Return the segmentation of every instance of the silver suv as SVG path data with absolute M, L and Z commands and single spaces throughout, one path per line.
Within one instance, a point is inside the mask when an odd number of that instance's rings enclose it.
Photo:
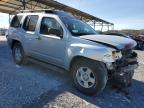
M 100 93 L 105 87 L 108 79 L 111 79 L 117 85 L 121 87 L 125 87 L 131 84 L 132 79 L 134 70 L 138 66 L 137 59 L 137 54 L 131 50 L 136 46 L 136 42 L 134 40 L 122 37 L 106 35 L 101 35 L 97 34 L 95 30 L 85 23 L 77 18 L 76 18 L 70 14 L 61 11 L 47 10 L 41 11 L 25 11 L 24 13 L 20 13 L 14 16 L 12 20 L 8 31 L 6 35 L 8 43 L 12 51 L 13 58 L 16 64 L 23 64 L 28 58 L 32 58 L 36 60 L 54 65 L 70 72 L 72 76 L 73 82 L 77 89 L 86 94 L 91 95 Z

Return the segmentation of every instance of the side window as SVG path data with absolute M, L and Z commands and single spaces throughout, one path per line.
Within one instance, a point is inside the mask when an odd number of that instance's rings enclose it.
M 30 31 L 34 32 L 35 30 L 38 19 L 38 16 L 36 15 L 31 15 L 26 17 L 23 25 L 23 29 L 26 31 Z
M 63 35 L 63 30 L 61 26 L 57 21 L 56 19 L 47 17 L 44 17 L 41 22 L 40 30 L 40 34 L 49 35 L 53 35 L 62 37 Z
M 22 20 L 22 15 L 15 15 L 12 20 L 10 26 L 11 27 L 17 28 L 20 27 L 21 23 L 20 25 L 21 18 Z

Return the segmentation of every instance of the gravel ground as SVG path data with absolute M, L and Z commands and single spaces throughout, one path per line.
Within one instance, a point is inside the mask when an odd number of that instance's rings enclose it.
M 11 52 L 5 41 L 5 38 L 0 36 L 0 108 L 94 108 L 98 107 L 103 108 L 122 108 L 120 107 L 129 108 L 144 108 L 144 73 L 143 68 L 144 70 L 144 52 L 140 51 L 135 51 L 138 53 L 140 66 L 139 67 L 135 72 L 132 86 L 123 90 L 118 90 L 111 87 L 111 84 L 108 83 L 106 87 L 102 93 L 100 95 L 96 96 L 87 96 L 79 92 L 74 88 L 69 76 L 67 73 L 63 74 L 50 69 L 40 65 L 40 64 L 29 63 L 26 65 L 21 66 L 15 65 L 15 64 L 12 59 Z

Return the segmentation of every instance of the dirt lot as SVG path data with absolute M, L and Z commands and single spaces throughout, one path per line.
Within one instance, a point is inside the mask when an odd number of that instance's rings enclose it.
M 49 69 L 44 66 L 38 65 L 40 64 L 29 63 L 26 65 L 21 66 L 15 65 L 15 64 L 12 59 L 11 52 L 5 41 L 6 41 L 4 37 L 0 36 L 0 108 L 93 108 L 97 107 L 104 108 L 144 108 L 144 52 L 140 51 L 135 51 L 138 53 L 140 66 L 139 67 L 136 71 L 134 77 L 132 86 L 128 88 L 123 91 L 120 91 L 116 89 L 111 88 L 111 84 L 107 84 L 106 88 L 104 90 L 100 95 L 96 96 L 88 96 L 84 95 L 79 92 L 74 88 L 69 76 L 68 73 L 63 74 Z

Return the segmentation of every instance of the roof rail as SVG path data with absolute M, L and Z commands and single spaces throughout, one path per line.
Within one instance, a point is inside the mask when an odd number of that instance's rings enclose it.
M 54 11 L 54 9 L 37 9 L 33 10 L 20 10 L 21 13 L 34 12 L 40 12 L 53 13 Z

